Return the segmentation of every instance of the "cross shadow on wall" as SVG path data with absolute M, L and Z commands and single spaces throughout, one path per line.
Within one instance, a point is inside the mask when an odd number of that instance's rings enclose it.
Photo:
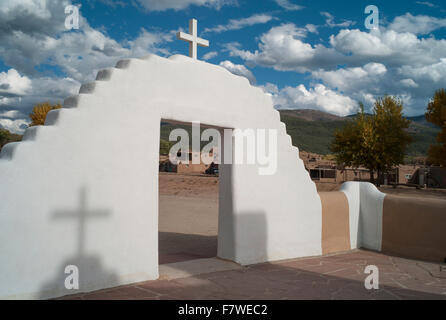
M 57 297 L 89 291 L 97 289 L 99 283 L 102 287 L 105 283 L 109 287 L 118 286 L 118 276 L 110 270 L 106 270 L 102 264 L 100 256 L 86 253 L 87 244 L 86 233 L 88 222 L 93 219 L 106 219 L 112 214 L 104 209 L 90 209 L 88 203 L 88 195 L 87 188 L 84 186 L 79 189 L 79 203 L 77 208 L 73 210 L 65 209 L 61 210 L 57 210 L 51 215 L 51 219 L 56 223 L 66 220 L 70 220 L 77 224 L 76 230 L 77 238 L 77 248 L 72 258 L 68 258 L 60 265 L 59 270 L 53 279 L 44 284 L 41 289 L 39 295 L 39 299 L 46 299 L 52 297 Z M 65 283 L 66 279 L 72 272 L 65 273 L 67 266 L 77 266 L 79 273 L 79 289 L 67 289 Z

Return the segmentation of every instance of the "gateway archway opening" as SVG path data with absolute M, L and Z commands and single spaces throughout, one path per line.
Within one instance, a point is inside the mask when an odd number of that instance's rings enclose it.
M 173 264 L 193 260 L 217 257 L 218 240 L 219 199 L 221 172 L 221 166 L 208 159 L 217 159 L 217 148 L 207 153 L 202 153 L 192 149 L 192 123 L 187 123 L 162 119 L 160 125 L 160 147 L 158 187 L 159 191 L 159 218 L 158 222 L 159 246 L 159 265 Z M 169 136 L 174 129 L 183 129 L 189 134 L 189 150 L 188 154 L 182 154 L 183 150 L 179 152 L 173 151 L 172 146 L 180 140 L 169 141 Z M 199 150 L 203 152 L 203 147 L 213 141 L 217 147 L 218 141 L 209 140 L 201 142 Z M 169 158 L 169 153 L 177 156 L 178 160 L 177 164 L 172 163 Z M 200 124 L 201 134 L 205 129 L 212 128 L 220 131 L 221 129 Z M 194 157 L 202 158 L 206 157 L 206 161 L 192 161 Z M 183 161 L 179 159 L 186 159 L 189 161 Z

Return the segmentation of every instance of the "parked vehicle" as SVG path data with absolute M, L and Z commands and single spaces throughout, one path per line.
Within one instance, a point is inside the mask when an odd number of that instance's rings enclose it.
M 216 164 L 213 162 L 212 162 L 208 169 L 205 170 L 205 174 L 214 175 L 218 176 L 219 174 L 219 169 L 218 164 Z

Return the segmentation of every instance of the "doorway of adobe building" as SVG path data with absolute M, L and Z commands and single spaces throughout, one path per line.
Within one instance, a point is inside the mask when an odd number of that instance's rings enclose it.
M 178 164 L 173 164 L 168 157 L 172 147 L 177 141 L 169 142 L 169 134 L 176 129 L 183 129 L 188 133 L 190 145 L 192 141 L 192 124 L 162 119 L 160 125 L 160 137 L 159 194 L 159 218 L 158 223 L 159 233 L 159 265 L 170 265 L 200 259 L 212 258 L 217 257 L 218 237 L 219 201 L 220 174 L 219 167 L 215 163 L 211 165 L 202 161 L 198 164 L 191 163 L 193 157 L 201 157 L 201 153 L 194 151 L 185 155 L 180 152 L 175 153 L 178 157 L 187 158 L 190 163 L 185 163 L 180 160 Z M 206 155 L 208 157 L 216 158 L 216 150 Z M 200 149 L 211 141 L 201 142 Z M 201 132 L 210 127 L 201 125 Z

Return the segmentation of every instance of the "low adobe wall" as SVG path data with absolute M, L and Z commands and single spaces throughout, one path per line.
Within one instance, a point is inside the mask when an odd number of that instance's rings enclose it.
M 322 208 L 322 254 L 326 254 L 338 252 L 347 251 L 351 249 L 350 242 L 349 219 L 349 207 L 347 198 L 343 192 L 325 192 L 319 194 L 321 200 Z
M 436 199 L 415 198 L 387 195 L 384 200 L 383 213 L 382 251 L 391 254 L 405 256 L 418 259 L 445 262 L 446 258 L 446 200 Z
M 341 190 L 348 199 L 349 213 L 349 232 L 351 248 L 364 248 L 404 257 L 439 262 L 445 262 L 446 256 L 446 200 L 396 196 L 383 194 L 373 184 L 362 182 L 348 182 L 343 184 Z M 338 229 L 337 224 L 324 227 L 327 228 Z M 328 203 L 322 207 L 328 207 Z

